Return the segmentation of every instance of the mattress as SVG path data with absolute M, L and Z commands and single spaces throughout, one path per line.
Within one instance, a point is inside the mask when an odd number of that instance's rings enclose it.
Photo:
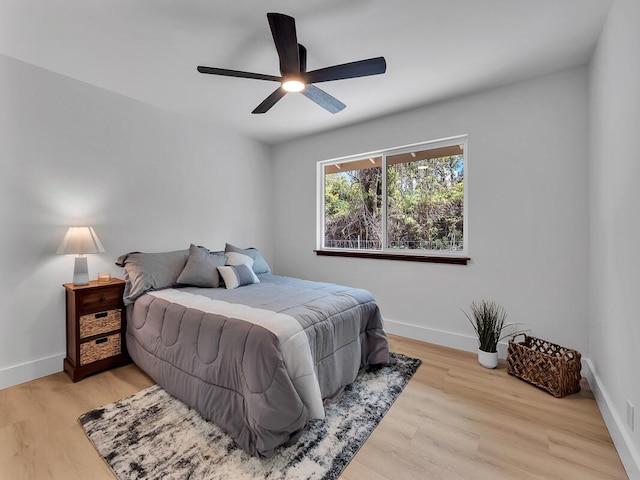
M 264 458 L 272 456 L 278 447 L 295 442 L 310 419 L 324 417 L 323 400 L 333 396 L 353 381 L 360 370 L 369 366 L 389 363 L 389 351 L 380 310 L 371 293 L 365 290 L 261 273 L 259 283 L 235 289 L 189 287 L 148 292 L 128 307 L 127 348 L 134 362 L 168 392 L 223 428 L 241 448 L 253 455 Z

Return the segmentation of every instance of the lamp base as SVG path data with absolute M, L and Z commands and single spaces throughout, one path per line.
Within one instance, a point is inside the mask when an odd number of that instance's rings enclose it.
M 73 285 L 89 285 L 89 277 L 88 270 L 87 257 L 79 257 L 81 256 L 75 258 L 74 274 L 73 281 Z

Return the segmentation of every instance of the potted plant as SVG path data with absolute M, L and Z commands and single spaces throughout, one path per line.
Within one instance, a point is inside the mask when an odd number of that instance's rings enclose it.
M 471 316 L 464 311 L 466 316 L 476 332 L 479 344 L 478 353 L 478 359 L 480 364 L 486 368 L 496 368 L 498 361 L 497 345 L 499 341 L 510 335 L 514 335 L 521 332 L 514 332 L 503 335 L 503 330 L 513 324 L 506 323 L 507 314 L 505 309 L 494 301 L 481 300 L 479 303 L 473 302 L 471 305 Z

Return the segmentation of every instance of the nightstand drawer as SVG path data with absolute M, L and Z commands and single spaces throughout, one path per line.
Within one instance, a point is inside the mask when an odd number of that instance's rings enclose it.
M 121 329 L 121 310 L 119 309 L 105 311 L 83 315 L 79 319 L 79 331 L 81 339 L 92 336 L 115 331 Z
M 81 366 L 118 355 L 122 353 L 121 344 L 121 337 L 120 332 L 116 334 L 110 335 L 94 340 L 80 344 L 80 366 Z
M 90 290 L 82 293 L 79 304 L 79 313 L 85 313 L 109 310 L 107 309 L 118 307 L 122 299 L 121 297 L 121 293 L 118 289 L 109 288 L 105 289 Z

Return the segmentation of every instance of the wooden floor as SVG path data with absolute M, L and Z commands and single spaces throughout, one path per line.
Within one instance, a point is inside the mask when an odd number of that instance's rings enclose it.
M 626 475 L 588 386 L 584 380 L 582 393 L 558 399 L 507 374 L 503 363 L 497 370 L 487 370 L 478 365 L 476 355 L 394 336 L 390 336 L 391 350 L 423 359 L 423 364 L 380 424 L 341 476 L 342 480 L 469 479 L 514 480 L 539 479 L 627 479 Z M 82 413 L 136 392 L 152 384 L 151 380 L 132 364 L 93 376 L 73 384 L 63 372 L 0 391 L 0 479 L 17 480 L 66 479 L 113 479 L 113 475 L 84 435 L 76 418 Z

